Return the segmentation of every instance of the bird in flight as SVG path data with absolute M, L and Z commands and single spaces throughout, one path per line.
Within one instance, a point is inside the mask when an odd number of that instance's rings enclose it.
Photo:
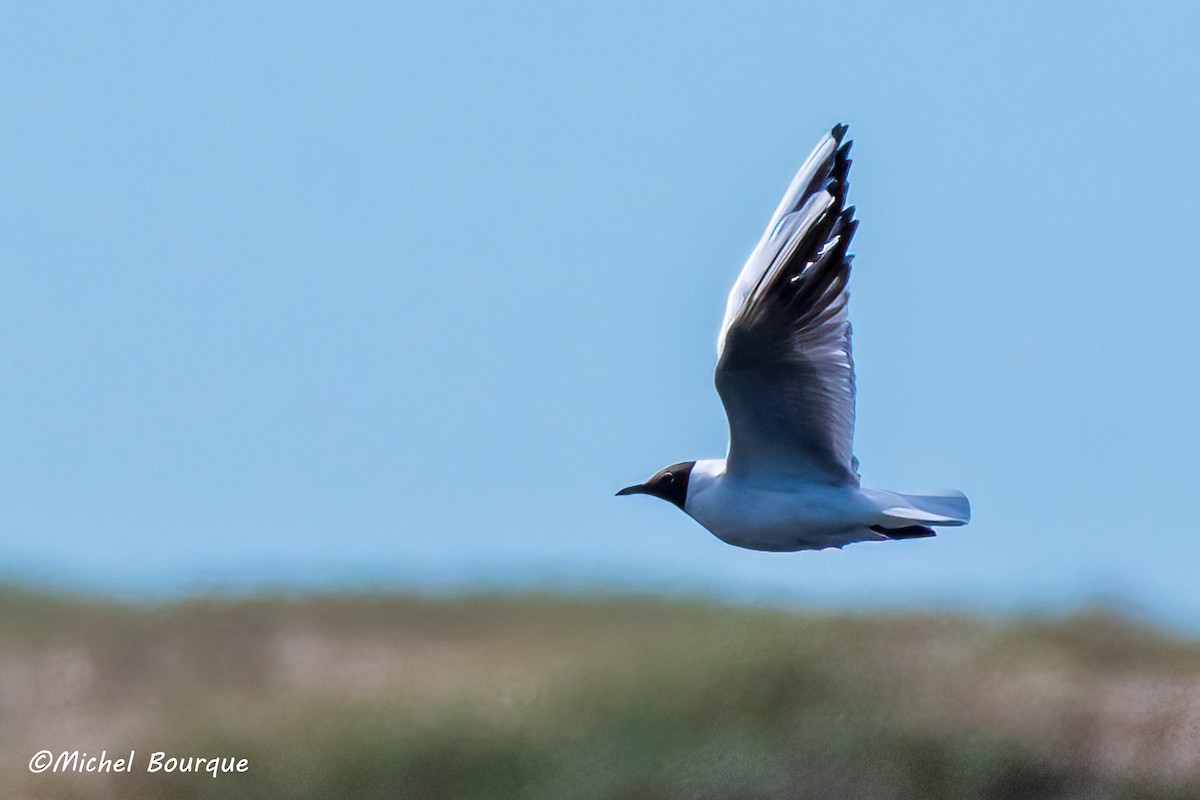
M 915 495 L 862 488 L 852 447 L 855 414 L 855 380 L 847 306 L 852 255 L 846 253 L 857 224 L 853 207 L 845 207 L 851 141 L 844 141 L 847 127 L 839 124 L 820 142 L 794 178 L 731 290 L 719 336 L 715 382 L 729 421 L 730 439 L 727 458 L 683 462 L 664 468 L 645 482 L 619 490 L 618 495 L 646 494 L 672 502 L 725 543 L 758 551 L 792 551 L 838 547 L 855 542 L 933 537 L 932 526 L 960 526 L 970 521 L 970 506 L 963 492 L 946 491 Z

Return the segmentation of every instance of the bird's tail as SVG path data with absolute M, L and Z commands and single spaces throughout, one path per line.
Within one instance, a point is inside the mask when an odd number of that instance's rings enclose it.
M 970 503 L 961 491 L 947 490 L 922 494 L 908 495 L 890 492 L 879 492 L 881 515 L 877 525 L 883 532 L 913 527 L 936 526 L 959 526 L 967 524 L 970 519 Z

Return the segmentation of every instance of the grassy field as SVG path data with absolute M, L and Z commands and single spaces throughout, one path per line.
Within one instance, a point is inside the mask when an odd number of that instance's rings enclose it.
M 557 596 L 492 596 L 450 600 L 397 596 L 207 599 L 144 606 L 7 591 L 0 596 L 0 798 L 523 798 L 553 800 L 600 798 L 861 798 L 865 800 L 1055 798 L 1200 798 L 1200 644 L 1172 639 L 1113 615 L 1089 614 L 1062 621 L 989 622 L 962 616 L 798 613 L 650 599 L 586 599 Z M 38 750 L 137 753 L 132 774 L 32 774 L 26 764 Z M 250 764 L 243 774 L 146 774 L 152 750 L 175 756 L 243 756 Z

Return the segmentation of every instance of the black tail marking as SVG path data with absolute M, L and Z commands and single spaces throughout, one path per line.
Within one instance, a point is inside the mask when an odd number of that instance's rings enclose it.
M 935 531 L 931 528 L 919 525 L 913 525 L 896 528 L 887 528 L 878 525 L 869 527 L 871 531 L 882 534 L 891 539 L 902 539 L 925 538 L 932 537 L 936 535 Z

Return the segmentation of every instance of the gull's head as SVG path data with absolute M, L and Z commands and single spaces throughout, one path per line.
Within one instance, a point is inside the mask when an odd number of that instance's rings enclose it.
M 644 494 L 654 496 L 672 503 L 681 509 L 684 509 L 690 475 L 695 462 L 690 461 L 673 465 L 661 470 L 644 483 L 627 487 L 617 492 L 617 496 L 623 496 L 635 494 Z

